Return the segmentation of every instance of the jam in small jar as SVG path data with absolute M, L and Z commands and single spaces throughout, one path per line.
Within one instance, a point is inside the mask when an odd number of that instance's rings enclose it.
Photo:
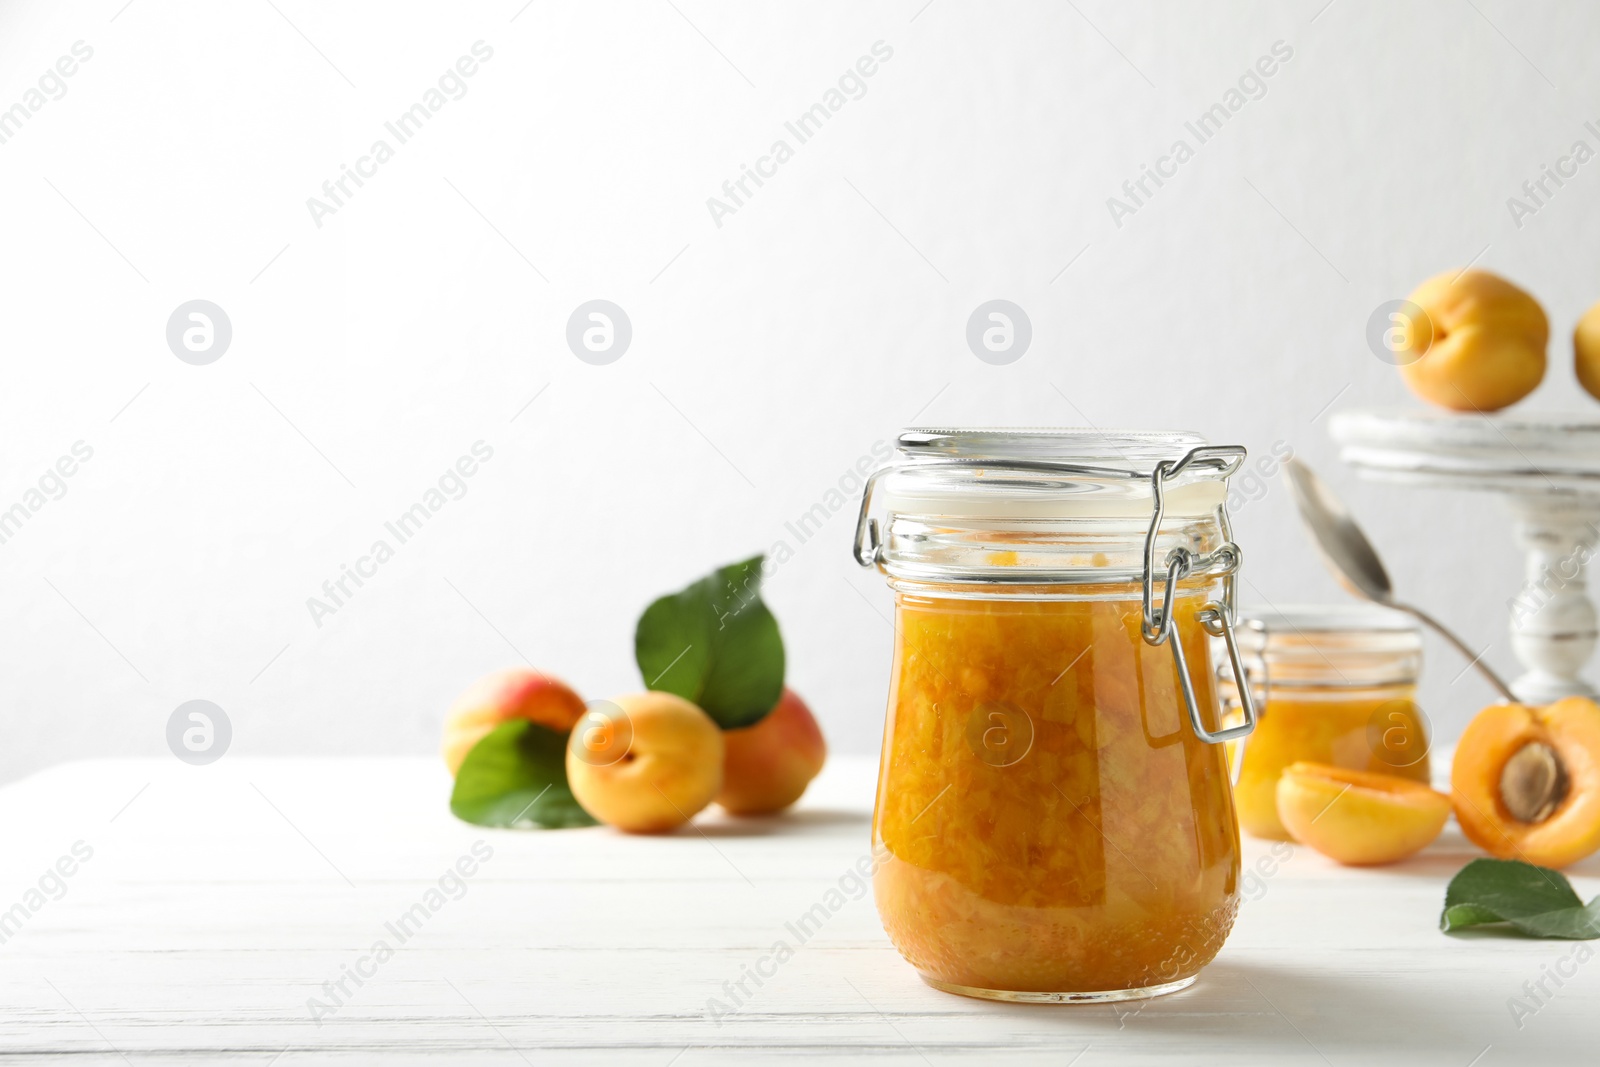
M 1350 604 L 1327 606 L 1299 606 L 1245 611 L 1240 619 L 1238 639 L 1251 692 L 1259 714 L 1256 728 L 1247 741 L 1230 746 L 1238 766 L 1235 799 L 1241 826 L 1256 838 L 1291 840 L 1278 816 L 1275 791 L 1283 770 L 1297 760 L 1400 776 L 1427 784 L 1430 776 L 1427 723 L 1415 699 L 1422 658 L 1420 626 L 1406 614 L 1376 605 Z M 1230 664 L 1220 664 L 1221 690 L 1233 722 L 1243 718 Z

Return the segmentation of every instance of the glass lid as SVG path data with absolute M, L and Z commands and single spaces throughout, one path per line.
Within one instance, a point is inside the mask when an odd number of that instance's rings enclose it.
M 1416 635 L 1416 644 L 1420 647 L 1420 625 L 1414 618 L 1400 611 L 1370 603 L 1341 603 L 1313 605 L 1301 604 L 1245 607 L 1241 611 L 1241 618 L 1273 635 L 1364 633 L 1399 633 Z
M 968 463 L 980 466 L 987 461 L 1017 460 L 1077 466 L 1106 475 L 1147 478 L 1162 460 L 1176 462 L 1193 449 L 1207 444 L 1203 437 L 1193 432 L 1110 431 L 1085 428 L 956 428 L 917 427 L 904 430 L 897 439 L 898 450 L 909 459 Z
M 1151 478 L 1158 465 L 1177 471 L 1167 479 L 1166 509 L 1171 515 L 1210 515 L 1223 500 L 1224 480 L 1242 461 L 1242 450 L 1210 447 L 1201 435 L 1191 432 L 1107 431 L 1089 428 L 913 428 L 905 429 L 897 439 L 898 461 L 882 470 L 884 504 L 891 514 L 994 519 L 1122 518 L 1148 524 L 1152 506 Z
M 1229 539 L 1226 522 L 1226 480 L 1245 458 L 1242 446 L 1208 444 L 1198 433 L 1121 431 L 1070 428 L 912 427 L 898 435 L 898 455 L 868 479 L 858 517 L 855 555 L 862 565 L 880 565 L 891 580 L 975 583 L 979 585 L 1080 585 L 1141 582 L 1179 554 L 1193 562 L 1195 577 L 1231 575 L 1237 567 L 1238 552 Z

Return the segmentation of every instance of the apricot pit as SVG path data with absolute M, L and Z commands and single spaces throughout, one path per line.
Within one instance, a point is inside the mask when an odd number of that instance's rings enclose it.
M 1501 796 L 1510 814 L 1521 822 L 1532 824 L 1542 822 L 1550 816 L 1565 797 L 1568 786 L 1565 770 L 1553 748 L 1541 742 L 1530 742 L 1517 751 L 1507 762 L 1500 776 Z

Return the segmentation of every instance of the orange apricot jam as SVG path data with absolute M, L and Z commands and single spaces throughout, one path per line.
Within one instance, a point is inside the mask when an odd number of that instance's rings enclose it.
M 1254 836 L 1276 840 L 1292 840 L 1277 810 L 1277 784 L 1285 768 L 1299 760 L 1358 771 L 1384 773 L 1427 784 L 1430 774 L 1427 721 L 1414 699 L 1422 662 L 1421 633 L 1414 619 L 1375 605 L 1347 604 L 1278 606 L 1246 612 L 1239 628 L 1259 712 L 1256 729 L 1244 741 L 1242 750 L 1230 742 L 1230 759 L 1241 760 L 1234 795 L 1242 827 Z M 1219 685 L 1230 721 L 1241 718 L 1236 687 L 1229 668 Z
M 1140 590 L 1130 586 L 1077 586 L 1071 599 L 1028 599 L 1024 589 L 993 599 L 959 599 L 932 585 L 897 593 L 897 642 L 874 824 L 876 902 L 890 939 L 930 984 L 953 992 L 1015 1000 L 1056 1000 L 1150 994 L 1184 986 L 1215 956 L 1234 923 L 1239 891 L 1239 844 L 1223 745 L 1202 743 L 1191 728 L 1171 650 L 1142 640 Z M 1174 620 L 1206 727 L 1216 730 L 1220 717 L 1207 637 L 1195 614 L 1212 588 L 1197 581 L 1180 587 Z
M 1272 692 L 1260 711 L 1255 731 L 1245 740 L 1235 797 L 1240 824 L 1253 836 L 1275 840 L 1293 840 L 1277 814 L 1277 784 L 1285 768 L 1300 760 L 1356 770 L 1389 774 L 1427 784 L 1430 778 L 1426 728 L 1411 685 L 1352 691 L 1298 689 Z M 1239 758 L 1235 742 L 1229 744 L 1230 758 Z

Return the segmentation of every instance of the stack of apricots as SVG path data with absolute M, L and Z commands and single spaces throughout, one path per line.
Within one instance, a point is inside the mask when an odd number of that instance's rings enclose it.
M 664 691 L 648 691 L 587 704 L 570 686 L 548 674 L 518 667 L 481 677 L 458 697 L 446 715 L 441 754 L 454 776 L 470 751 L 498 726 L 523 719 L 567 736 L 566 777 L 574 798 L 592 818 L 631 833 L 661 833 L 677 828 L 714 801 L 732 814 L 752 815 L 776 812 L 796 802 L 825 762 L 826 746 L 814 716 L 800 697 L 786 687 L 773 709 L 752 726 L 724 730 L 693 702 Z
M 1493 856 L 1553 868 L 1567 867 L 1600 849 L 1600 705 L 1584 697 L 1568 697 L 1542 707 L 1513 704 L 1494 704 L 1476 715 L 1459 740 L 1452 765 L 1450 796 L 1398 775 L 1305 762 L 1293 763 L 1284 770 L 1276 786 L 1277 815 L 1290 837 L 1342 863 L 1353 865 L 1383 864 L 1403 859 L 1435 840 L 1453 811 L 1466 837 Z

